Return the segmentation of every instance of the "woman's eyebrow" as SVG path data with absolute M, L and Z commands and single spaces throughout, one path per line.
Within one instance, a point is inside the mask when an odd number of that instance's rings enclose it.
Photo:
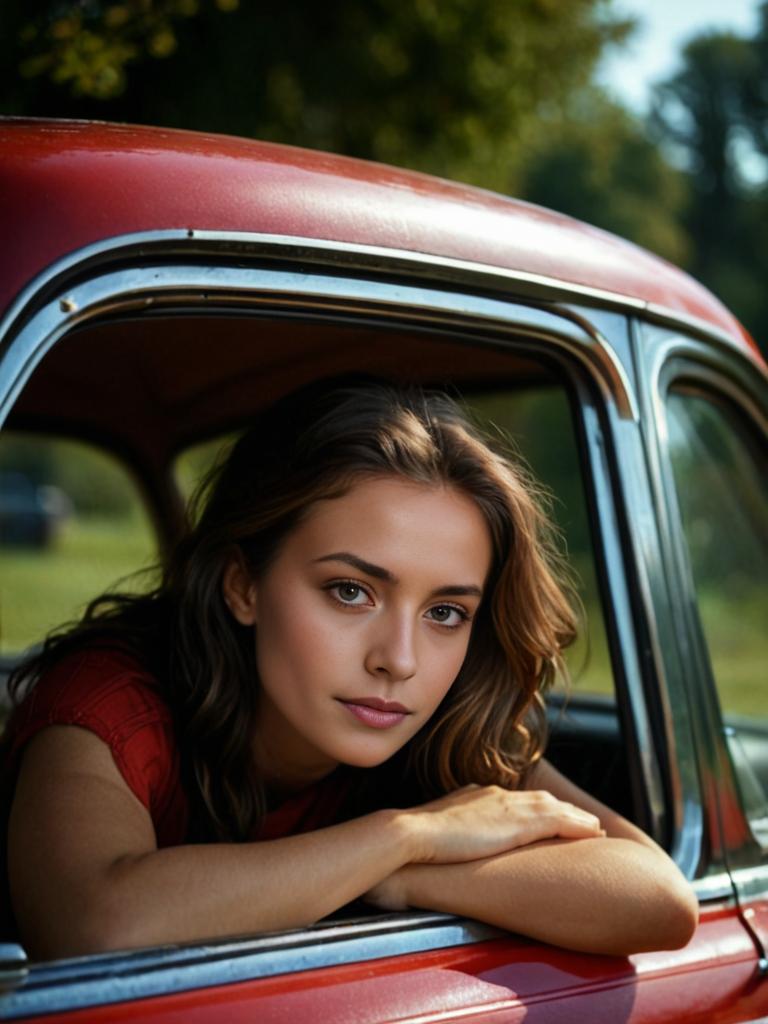
M 349 552 L 336 552 L 314 559 L 315 563 L 334 561 L 345 563 L 370 576 L 395 584 L 399 583 L 399 578 L 389 570 L 361 558 Z M 453 596 L 475 596 L 482 599 L 483 591 L 481 587 L 474 585 L 447 585 L 436 588 L 432 593 L 430 597 Z
M 332 561 L 336 561 L 345 563 L 372 577 L 384 580 L 388 582 L 395 583 L 399 582 L 398 578 L 388 570 L 367 561 L 349 552 L 335 552 L 313 560 L 317 563 Z
M 482 588 L 475 585 L 451 585 L 440 587 L 432 592 L 432 597 L 451 596 L 475 596 L 482 599 L 483 593 Z

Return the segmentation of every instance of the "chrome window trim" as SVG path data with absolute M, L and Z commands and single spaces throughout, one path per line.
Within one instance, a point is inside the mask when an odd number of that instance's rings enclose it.
M 577 303 L 631 315 L 643 312 L 655 322 L 701 336 L 737 354 L 768 376 L 768 370 L 755 359 L 751 359 L 738 347 L 730 334 L 695 316 L 622 293 L 582 285 L 543 275 L 476 262 L 398 249 L 314 238 L 263 233 L 201 231 L 189 228 L 139 232 L 106 238 L 70 253 L 47 267 L 19 293 L 0 322 L 0 345 L 10 323 L 17 319 L 40 295 L 56 288 L 65 291 L 67 281 L 96 264 L 127 260 L 167 260 L 171 257 L 262 260 L 319 265 L 329 269 L 403 276 L 474 289 L 478 288 L 534 301 Z
M 146 265 L 105 268 L 100 247 L 95 247 L 92 267 L 77 262 L 78 277 L 51 279 L 43 294 L 28 294 L 26 303 L 18 303 L 0 326 L 0 338 L 9 342 L 0 356 L 0 396 L 0 423 L 7 413 L 19 390 L 46 351 L 69 330 L 108 315 L 159 309 L 220 309 L 228 303 L 232 309 L 289 310 L 315 315 L 332 312 L 349 318 L 365 316 L 436 327 L 456 336 L 470 337 L 478 344 L 503 345 L 505 338 L 540 339 L 554 356 L 558 351 L 579 362 L 586 372 L 579 386 L 595 385 L 613 400 L 600 405 L 591 400 L 582 403 L 582 426 L 590 444 L 589 466 L 598 507 L 612 510 L 597 542 L 607 547 L 606 562 L 623 566 L 606 581 L 616 613 L 617 639 L 628 687 L 628 703 L 640 737 L 644 778 L 658 820 L 662 803 L 653 736 L 647 721 L 645 701 L 646 684 L 635 637 L 637 606 L 649 621 L 650 599 L 643 586 L 643 561 L 634 550 L 632 563 L 622 538 L 631 527 L 626 498 L 626 475 L 638 472 L 638 415 L 626 370 L 605 339 L 589 323 L 587 310 L 580 315 L 557 306 L 537 307 L 488 296 L 444 291 L 398 282 L 252 266 L 153 265 L 148 252 L 141 253 Z M 627 576 L 634 581 L 639 571 L 641 595 L 633 607 Z M 627 469 L 618 453 L 627 441 L 632 465 Z M 440 948 L 433 941 L 440 933 L 431 929 L 426 949 Z M 43 982 L 42 967 L 31 971 L 31 977 Z M 617 501 L 613 490 L 618 485 L 624 497 Z M 460 938 L 443 943 L 452 946 L 468 940 Z M 386 952 L 370 956 L 396 955 Z
M 6 336 L 14 339 L 0 354 L 0 424 L 40 359 L 63 334 L 100 316 L 165 308 L 220 308 L 227 303 L 236 307 L 279 304 L 282 309 L 313 311 L 375 314 L 453 328 L 482 326 L 492 329 L 556 339 L 591 370 L 606 395 L 610 395 L 624 417 L 637 420 L 634 397 L 622 364 L 599 334 L 589 332 L 570 311 L 515 304 L 500 299 L 371 280 L 259 268 L 183 265 L 130 267 L 100 274 L 72 286 L 26 317 L 21 309 L 14 320 L 0 324 L 0 346 Z
M 0 1019 L 5 1020 L 130 1001 L 316 969 L 482 942 L 501 937 L 504 933 L 475 921 L 430 913 L 400 913 L 345 922 L 324 922 L 308 928 L 248 938 L 102 954 L 32 965 L 18 987 L 0 997 Z
M 665 829 L 665 810 L 664 789 L 659 768 L 660 749 L 648 713 L 647 693 L 648 681 L 639 657 L 638 605 L 644 628 L 653 629 L 647 613 L 651 606 L 648 598 L 645 567 L 636 540 L 633 524 L 627 510 L 634 508 L 632 487 L 635 482 L 639 444 L 638 424 L 620 419 L 609 405 L 602 412 L 583 396 L 579 409 L 587 450 L 590 454 L 588 469 L 594 501 L 600 512 L 594 547 L 596 560 L 604 564 L 596 569 L 601 593 L 608 596 L 606 604 L 606 630 L 610 646 L 614 677 L 623 679 L 627 697 L 626 708 L 620 702 L 618 710 L 628 713 L 623 723 L 629 729 L 644 783 L 644 797 L 648 831 L 659 841 L 663 841 Z M 638 589 L 637 600 L 633 600 L 629 579 Z M 616 501 L 615 488 L 620 488 L 621 500 Z M 687 873 L 688 866 L 681 862 L 680 867 Z M 584 488 L 589 502 L 589 488 Z
M 117 269 L 105 267 L 99 247 L 93 247 L 93 261 L 79 265 L 79 275 L 63 292 L 49 288 L 1 324 L 11 342 L 0 354 L 0 424 L 28 377 L 48 349 L 67 332 L 106 315 L 173 309 L 287 310 L 308 315 L 335 314 L 417 324 L 469 339 L 474 343 L 498 346 L 508 338 L 545 341 L 551 357 L 566 354 L 584 367 L 589 380 L 611 398 L 599 414 L 591 398 L 583 402 L 580 420 L 594 460 L 600 458 L 600 472 L 590 466 L 597 504 L 608 513 L 598 541 L 606 552 L 607 575 L 603 587 L 611 596 L 617 635 L 613 653 L 618 648 L 650 812 L 650 829 L 661 840 L 664 803 L 657 757 L 658 749 L 649 722 L 645 701 L 646 683 L 635 640 L 637 611 L 651 626 L 641 550 L 632 545 L 632 564 L 625 540 L 631 531 L 632 493 L 626 478 L 641 474 L 636 404 L 625 366 L 588 318 L 589 311 L 527 305 L 471 293 L 442 291 L 399 282 L 260 267 L 191 264 L 155 265 L 146 250 L 133 251 L 132 258 L 142 255 L 145 264 Z M 609 571 L 615 565 L 627 566 L 632 579 L 639 579 L 639 601 L 631 597 L 624 571 Z M 625 507 L 617 510 L 613 491 L 620 479 Z M 634 469 L 628 472 L 618 448 L 631 452 Z
M 761 408 L 768 408 L 768 379 L 747 369 L 741 361 L 729 358 L 730 353 L 704 348 L 697 339 L 661 328 L 645 325 L 645 340 L 647 385 L 644 392 L 654 408 L 648 422 L 657 425 L 653 437 L 648 439 L 650 472 L 656 494 L 660 536 L 666 549 L 667 585 L 677 597 L 672 603 L 673 612 L 680 617 L 675 629 L 680 667 L 675 674 L 679 680 L 675 718 L 682 717 L 681 703 L 686 702 L 686 716 L 695 735 L 688 770 L 678 779 L 684 793 L 703 796 L 700 779 L 708 770 L 702 759 L 702 750 L 712 750 L 718 762 L 718 771 L 724 774 L 735 791 L 736 784 L 726 744 L 716 687 L 711 671 L 708 652 L 698 615 L 681 527 L 674 480 L 667 448 L 666 403 L 668 393 L 676 382 L 696 383 L 716 400 L 718 396 L 732 402 L 768 436 L 768 419 Z M 719 794 L 715 794 L 714 806 L 709 808 L 710 828 L 720 832 Z M 691 693 L 689 681 L 692 675 L 699 680 L 699 692 L 706 681 L 708 700 L 703 701 L 701 692 Z M 714 870 L 733 867 L 724 859 L 713 864 Z M 764 891 L 768 891 L 768 871 L 762 866 Z M 750 832 L 748 820 L 743 816 L 745 831 Z M 735 882 L 739 872 L 730 870 Z
M 735 905 L 735 897 L 734 888 L 731 877 L 727 872 L 721 871 L 719 873 L 696 879 L 692 883 L 694 891 L 700 903 L 726 901 L 730 904 Z

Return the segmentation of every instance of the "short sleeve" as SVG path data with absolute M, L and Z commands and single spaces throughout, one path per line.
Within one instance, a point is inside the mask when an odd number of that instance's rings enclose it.
M 87 729 L 96 735 L 109 747 L 116 765 L 127 785 L 149 812 L 155 825 L 159 846 L 183 842 L 186 829 L 186 802 L 181 791 L 179 761 L 170 712 L 154 679 L 130 655 L 110 650 L 94 649 L 69 655 L 41 677 L 16 710 L 9 725 L 10 766 L 18 765 L 24 747 L 43 728 L 54 725 L 72 725 Z

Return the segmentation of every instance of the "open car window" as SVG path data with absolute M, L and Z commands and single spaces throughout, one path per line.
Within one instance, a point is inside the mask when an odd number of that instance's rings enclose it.
M 541 496 L 560 533 L 559 539 L 581 604 L 580 629 L 576 643 L 566 652 L 571 684 L 581 693 L 613 695 L 614 685 L 596 571 L 594 550 L 587 515 L 582 465 L 574 432 L 570 403 L 564 385 L 533 383 L 528 387 L 522 385 L 486 392 L 468 391 L 461 396 L 473 417 L 502 446 L 519 457 L 530 470 L 540 488 Z M 212 468 L 224 460 L 236 437 L 228 435 L 194 445 L 180 453 L 174 461 L 174 476 L 185 501 L 189 501 Z
M 117 457 L 94 444 L 20 431 L 3 431 L 0 435 L 0 656 L 8 659 L 41 642 L 49 631 L 80 616 L 88 601 L 119 582 L 127 590 L 146 586 L 152 574 L 135 575 L 155 564 L 158 554 L 157 537 L 137 483 Z
M 564 348 L 519 325 L 511 341 L 477 327 L 469 335 L 446 324 L 425 331 L 409 321 L 395 325 L 374 319 L 214 315 L 194 316 L 183 309 L 167 316 L 96 321 L 62 338 L 39 363 L 9 416 L 8 427 L 18 429 L 55 411 L 63 427 L 77 416 L 90 439 L 99 438 L 116 459 L 124 455 L 136 474 L 161 544 L 171 543 L 183 526 L 181 494 L 187 496 L 226 443 L 264 406 L 282 394 L 318 377 L 356 372 L 447 388 L 466 402 L 477 419 L 509 437 L 547 492 L 586 616 L 587 632 L 569 655 L 573 690 L 557 689 L 550 704 L 551 738 L 547 755 L 566 776 L 627 817 L 647 826 L 636 796 L 643 789 L 642 766 L 626 733 L 626 694 L 617 695 L 608 652 L 608 618 L 603 609 L 606 580 L 597 551 L 601 539 L 593 530 L 591 473 L 604 471 L 590 466 L 574 383 L 593 402 L 582 365 Z M 357 905 L 344 937 L 360 944 L 349 953 L 352 961 L 487 939 L 488 929 L 460 923 L 437 929 L 429 916 L 410 915 L 407 929 Z M 213 950 L 208 984 L 230 971 L 238 949 L 273 951 L 274 940 L 230 943 L 225 954 Z M 310 950 L 309 964 L 323 966 L 312 952 L 323 944 L 312 928 L 276 942 L 281 948 L 294 942 L 301 951 L 288 964 L 280 957 L 276 971 L 288 970 Z M 174 969 L 196 956 L 192 949 L 160 957 L 158 970 Z M 71 971 L 52 967 L 39 975 L 42 985 L 64 985 Z M 88 962 L 87 973 L 97 987 L 102 983 L 98 958 Z M 104 959 L 104 969 L 113 974 L 124 968 L 114 955 Z M 521 307 L 521 316 L 546 317 L 539 311 Z M 554 326 L 563 331 L 578 329 L 558 320 Z M 256 960 L 246 970 L 259 972 Z

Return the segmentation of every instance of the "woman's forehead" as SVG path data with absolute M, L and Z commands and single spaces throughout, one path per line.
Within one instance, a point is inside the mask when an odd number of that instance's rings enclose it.
M 342 496 L 317 502 L 294 532 L 294 547 L 314 560 L 335 552 L 351 553 L 398 576 L 428 569 L 430 573 L 462 572 L 481 584 L 490 565 L 491 555 L 490 533 L 483 514 L 473 499 L 455 487 L 441 483 L 420 483 L 395 476 L 356 481 Z

